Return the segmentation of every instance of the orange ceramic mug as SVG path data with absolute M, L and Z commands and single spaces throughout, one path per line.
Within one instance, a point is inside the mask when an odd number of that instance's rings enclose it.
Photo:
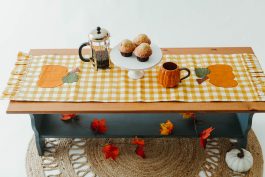
M 173 62 L 165 62 L 161 67 L 158 76 L 158 82 L 164 87 L 172 88 L 173 87 L 177 87 L 180 82 L 185 79 L 189 77 L 190 75 L 190 70 L 187 68 L 179 68 L 178 65 Z M 184 70 L 188 72 L 188 73 L 185 77 L 181 78 L 180 77 L 180 71 L 181 71 Z

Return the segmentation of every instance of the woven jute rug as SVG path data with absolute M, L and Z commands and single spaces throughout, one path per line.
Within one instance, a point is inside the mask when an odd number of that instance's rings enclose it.
M 232 144 L 230 140 L 222 138 L 218 139 L 212 139 L 208 142 L 206 150 L 200 148 L 198 139 L 180 138 L 169 138 L 145 139 L 145 146 L 146 158 L 143 159 L 135 154 L 135 146 L 130 145 L 131 139 L 111 139 L 112 143 L 119 147 L 121 153 L 115 161 L 108 159 L 106 160 L 102 152 L 102 146 L 110 140 L 108 139 L 46 139 L 45 155 L 42 157 L 38 156 L 34 139 L 32 139 L 29 145 L 26 158 L 26 163 L 27 175 L 30 177 L 56 176 L 61 177 L 85 177 L 89 176 L 100 177 L 183 177 L 205 176 L 218 177 L 240 176 L 253 177 L 262 177 L 263 169 L 263 161 L 261 148 L 257 139 L 253 131 L 250 131 L 248 145 L 247 149 L 252 153 L 254 160 L 254 164 L 252 168 L 249 172 L 240 174 L 232 172 L 227 166 L 224 159 L 227 151 L 231 148 Z

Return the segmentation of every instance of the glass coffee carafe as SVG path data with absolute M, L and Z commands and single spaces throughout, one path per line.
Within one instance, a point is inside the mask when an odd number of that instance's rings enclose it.
M 110 44 L 109 39 L 110 36 L 108 31 L 105 29 L 98 27 L 97 28 L 91 31 L 89 35 L 89 39 L 88 42 L 83 43 L 79 48 L 79 56 L 82 61 L 87 62 L 92 62 L 94 67 L 97 69 L 106 69 L 110 67 L 109 48 Z M 82 52 L 83 47 L 85 47 L 86 46 L 90 46 L 91 52 L 91 56 L 92 57 L 88 58 L 83 57 Z

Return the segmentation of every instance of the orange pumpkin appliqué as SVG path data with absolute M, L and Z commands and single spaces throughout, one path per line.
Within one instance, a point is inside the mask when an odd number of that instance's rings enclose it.
M 233 73 L 233 69 L 230 65 L 222 64 L 214 64 L 216 65 L 211 65 L 207 68 L 210 70 L 210 74 L 208 74 L 209 82 L 214 85 L 218 87 L 230 88 L 235 87 L 239 84 L 238 83 L 235 79 L 235 75 Z
M 67 75 L 68 71 L 68 68 L 63 66 L 57 65 L 44 65 L 46 66 L 42 66 L 42 70 L 40 76 L 39 74 L 39 79 L 37 83 L 37 84 L 39 87 L 48 88 L 59 87 L 57 86 L 63 85 L 63 81 L 62 78 Z

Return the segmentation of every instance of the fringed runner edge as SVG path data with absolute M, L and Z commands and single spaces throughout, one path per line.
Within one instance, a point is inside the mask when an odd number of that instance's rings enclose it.
M 8 80 L 7 85 L 2 93 L 2 94 L 0 97 L 0 99 L 7 100 L 12 100 L 15 96 L 19 89 L 21 85 L 22 79 L 26 72 L 28 63 L 29 63 L 30 59 L 30 55 L 27 53 L 22 52 L 18 52 L 17 57 L 17 59 L 14 67 L 10 74 L 10 76 Z
M 257 92 L 259 97 L 260 97 L 260 101 L 265 101 L 265 75 L 263 70 L 258 59 L 257 58 L 254 54 L 249 54 L 243 53 L 245 54 L 242 54 L 243 59 L 245 63 L 245 65 L 250 76 L 252 81 Z

